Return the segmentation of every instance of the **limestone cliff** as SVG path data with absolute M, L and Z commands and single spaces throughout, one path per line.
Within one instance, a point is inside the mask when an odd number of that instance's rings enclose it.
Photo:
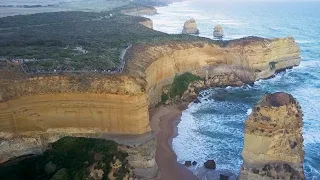
M 185 72 L 191 72 L 203 78 L 208 77 L 213 79 L 218 76 L 234 73 L 239 74 L 249 80 L 253 81 L 264 78 L 267 78 L 275 74 L 277 70 L 288 68 L 299 65 L 301 59 L 299 56 L 300 52 L 298 47 L 293 38 L 266 39 L 254 37 L 245 38 L 226 42 L 222 44 L 206 42 L 171 42 L 166 44 L 154 45 L 135 45 L 128 53 L 128 63 L 125 71 L 132 76 L 136 77 L 137 81 L 144 87 L 147 94 L 150 105 L 154 105 L 160 102 L 163 87 L 172 83 L 173 79 L 176 74 L 181 74 Z
M 285 93 L 277 93 L 273 94 L 266 94 L 263 98 L 254 108 L 251 114 L 245 124 L 245 129 L 244 148 L 242 154 L 244 162 L 241 171 L 239 179 L 247 180 L 260 179 L 305 179 L 303 171 L 304 152 L 302 148 L 303 144 L 302 129 L 302 112 L 298 102 L 290 95 Z
M 74 134 L 95 134 L 94 138 L 100 134 L 143 134 L 150 131 L 149 120 L 149 108 L 154 106 L 161 101 L 161 95 L 164 87 L 171 84 L 175 75 L 190 72 L 214 82 L 219 79 L 218 85 L 233 85 L 240 81 L 248 84 L 258 79 L 270 77 L 279 70 L 295 66 L 300 64 L 299 49 L 293 38 L 271 39 L 273 40 L 253 37 L 223 42 L 209 41 L 170 41 L 154 44 L 136 44 L 128 50 L 125 58 L 127 63 L 123 74 L 119 75 L 41 75 L 37 76 L 13 75 L 0 76 L 0 132 L 0 137 L 4 142 L 11 143 L 13 138 L 21 138 L 27 135 L 52 134 L 52 135 L 69 132 L 71 128 Z M 8 158 L 32 151 L 48 140 L 44 140 L 40 145 L 33 141 L 13 146 L 0 147 L 0 153 L 3 157 Z M 23 145 L 25 150 L 21 151 Z
M 199 34 L 199 29 L 197 28 L 197 24 L 195 20 L 196 19 L 191 18 L 193 19 L 187 20 L 184 24 L 184 25 L 183 29 L 182 34 Z

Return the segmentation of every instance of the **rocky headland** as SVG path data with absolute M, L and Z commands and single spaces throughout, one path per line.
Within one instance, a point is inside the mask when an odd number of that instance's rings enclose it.
M 206 39 L 198 40 L 179 40 L 161 41 L 154 43 L 135 43 L 127 52 L 125 57 L 126 65 L 123 73 L 111 75 L 93 74 L 66 74 L 28 75 L 24 74 L 18 69 L 1 69 L 0 88 L 0 161 L 4 162 L 22 155 L 43 153 L 50 144 L 66 136 L 87 137 L 117 140 L 119 143 L 138 148 L 134 149 L 123 147 L 124 151 L 128 152 L 128 160 L 135 169 L 134 173 L 147 178 L 156 175 L 158 170 L 155 160 L 155 145 L 151 131 L 150 122 L 151 117 L 150 112 L 161 103 L 164 90 L 173 83 L 176 76 L 188 72 L 200 78 L 188 86 L 178 98 L 182 101 L 189 102 L 195 99 L 200 90 L 210 87 L 241 86 L 245 84 L 251 84 L 257 80 L 272 77 L 276 72 L 299 65 L 301 60 L 299 48 L 292 37 L 287 38 L 267 39 L 255 37 L 248 37 L 236 40 L 219 42 Z M 134 9 L 125 11 L 128 15 L 146 14 L 145 10 Z M 134 140 L 128 144 L 128 137 L 136 136 L 145 136 L 138 141 Z M 151 27 L 151 23 L 147 21 L 140 24 Z M 151 15 L 154 11 L 152 8 L 147 10 Z
M 195 20 L 196 19 L 191 18 L 193 19 L 187 20 L 184 24 L 184 25 L 183 29 L 182 34 L 199 34 L 199 30 L 197 26 L 197 24 Z
M 302 124 L 302 117 L 303 115 L 299 103 L 289 94 L 283 93 L 266 94 L 258 104 L 254 107 L 252 112 L 245 124 L 244 148 L 242 154 L 244 162 L 240 174 L 239 179 L 243 180 L 264 179 L 262 180 L 273 179 L 305 179 L 303 169 L 304 153 L 303 149 Z

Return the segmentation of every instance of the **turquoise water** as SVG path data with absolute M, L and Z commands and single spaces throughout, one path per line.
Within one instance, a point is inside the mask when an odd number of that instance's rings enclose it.
M 226 35 L 225 39 L 234 39 L 252 35 L 269 38 L 291 36 L 295 38 L 301 49 L 301 56 L 303 60 L 300 66 L 277 75 L 274 79 L 259 81 L 253 88 L 242 88 L 210 89 L 202 92 L 201 99 L 204 103 L 198 104 L 191 104 L 188 109 L 183 112 L 182 120 L 178 126 L 178 135 L 173 141 L 173 147 L 181 163 L 187 160 L 195 160 L 201 163 L 208 159 L 215 159 L 217 163 L 217 168 L 231 170 L 238 175 L 242 160 L 241 153 L 243 146 L 244 122 L 250 112 L 250 108 L 267 92 L 283 91 L 292 94 L 300 102 L 304 115 L 303 132 L 305 156 L 304 168 L 307 179 L 313 180 L 320 179 L 320 69 L 320 3 L 315 2 L 295 3 L 218 3 L 200 0 L 175 3 L 158 9 L 159 15 L 149 16 L 154 22 L 154 29 L 169 33 L 181 33 L 184 21 L 192 17 L 196 19 L 202 37 L 212 38 L 213 27 L 217 24 L 223 25 Z

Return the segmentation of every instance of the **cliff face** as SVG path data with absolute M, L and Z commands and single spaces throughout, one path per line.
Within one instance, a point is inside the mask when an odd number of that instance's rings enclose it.
M 127 61 L 125 73 L 120 76 L 48 76 L 29 78 L 24 78 L 12 80 L 8 78 L 1 80 L 0 98 L 4 101 L 0 103 L 1 113 L 0 112 L 1 130 L 7 132 L 17 132 L 33 130 L 44 131 L 49 128 L 82 128 L 86 127 L 93 128 L 99 128 L 108 132 L 126 134 L 140 134 L 149 131 L 148 107 L 157 104 L 160 100 L 163 86 L 171 84 L 175 75 L 187 72 L 191 72 L 202 77 L 215 77 L 234 73 L 245 74 L 250 81 L 271 76 L 277 70 L 294 66 L 299 64 L 300 60 L 298 47 L 292 38 L 270 40 L 259 38 L 247 38 L 229 42 L 223 45 L 219 45 L 211 43 L 197 42 L 187 43 L 175 42 L 159 45 L 136 45 L 130 49 L 126 57 Z
M 244 162 L 241 171 L 239 179 L 279 179 L 305 179 L 303 171 L 304 152 L 302 148 L 303 144 L 302 129 L 302 112 L 298 102 L 290 95 L 285 93 L 266 94 L 261 101 L 254 107 L 253 111 L 246 122 L 245 132 L 244 147 L 242 154 Z
M 91 76 L 85 75 L 37 76 L 33 77 L 17 76 L 6 76 L 0 78 L 0 132 L 0 138 L 9 143 L 13 139 L 20 142 L 18 146 L 0 147 L 0 154 L 7 158 L 20 155 L 33 149 L 37 149 L 39 144 L 25 141 L 22 145 L 18 138 L 31 133 L 32 137 L 41 134 L 64 134 L 72 129 L 72 135 L 80 133 L 85 134 L 97 133 L 102 134 L 142 134 L 150 131 L 149 122 L 149 108 L 158 104 L 161 100 L 162 91 L 164 86 L 171 84 L 176 74 L 181 74 L 185 72 L 190 72 L 213 81 L 218 78 L 225 85 L 239 84 L 236 81 L 249 82 L 271 76 L 278 70 L 291 67 L 299 64 L 300 60 L 298 47 L 292 38 L 275 39 L 271 40 L 259 38 L 246 38 L 221 44 L 210 42 L 185 42 L 173 41 L 156 45 L 149 45 L 137 44 L 128 50 L 125 58 L 127 63 L 123 74 L 115 76 L 107 75 L 97 75 Z
M 131 75 L 136 77 L 136 79 L 144 79 L 141 83 L 146 89 L 150 105 L 157 104 L 160 100 L 163 86 L 171 84 L 175 75 L 187 72 L 191 72 L 204 78 L 208 76 L 214 79 L 214 77 L 232 73 L 245 74 L 251 74 L 245 78 L 253 81 L 272 76 L 278 70 L 295 66 L 299 64 L 301 60 L 299 56 L 299 48 L 293 38 L 274 39 L 272 40 L 260 38 L 251 37 L 232 41 L 222 45 L 199 42 L 185 43 L 173 42 L 169 44 L 152 46 L 138 45 L 132 48 L 129 52 L 129 61 L 126 68 L 126 72 Z M 270 67 L 270 63 L 274 65 Z

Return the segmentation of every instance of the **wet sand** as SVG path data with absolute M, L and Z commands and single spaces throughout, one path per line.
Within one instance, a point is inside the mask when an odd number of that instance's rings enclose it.
M 166 107 L 162 106 L 156 109 L 152 114 L 151 122 L 151 126 L 153 130 L 156 134 L 157 141 L 156 160 L 157 164 L 159 167 L 161 178 L 157 179 L 158 180 L 199 180 L 196 176 L 183 165 L 177 162 L 177 157 L 175 153 L 172 148 L 172 142 L 173 138 L 177 136 L 177 126 L 179 122 L 183 110 L 187 108 L 187 104 L 167 106 Z

